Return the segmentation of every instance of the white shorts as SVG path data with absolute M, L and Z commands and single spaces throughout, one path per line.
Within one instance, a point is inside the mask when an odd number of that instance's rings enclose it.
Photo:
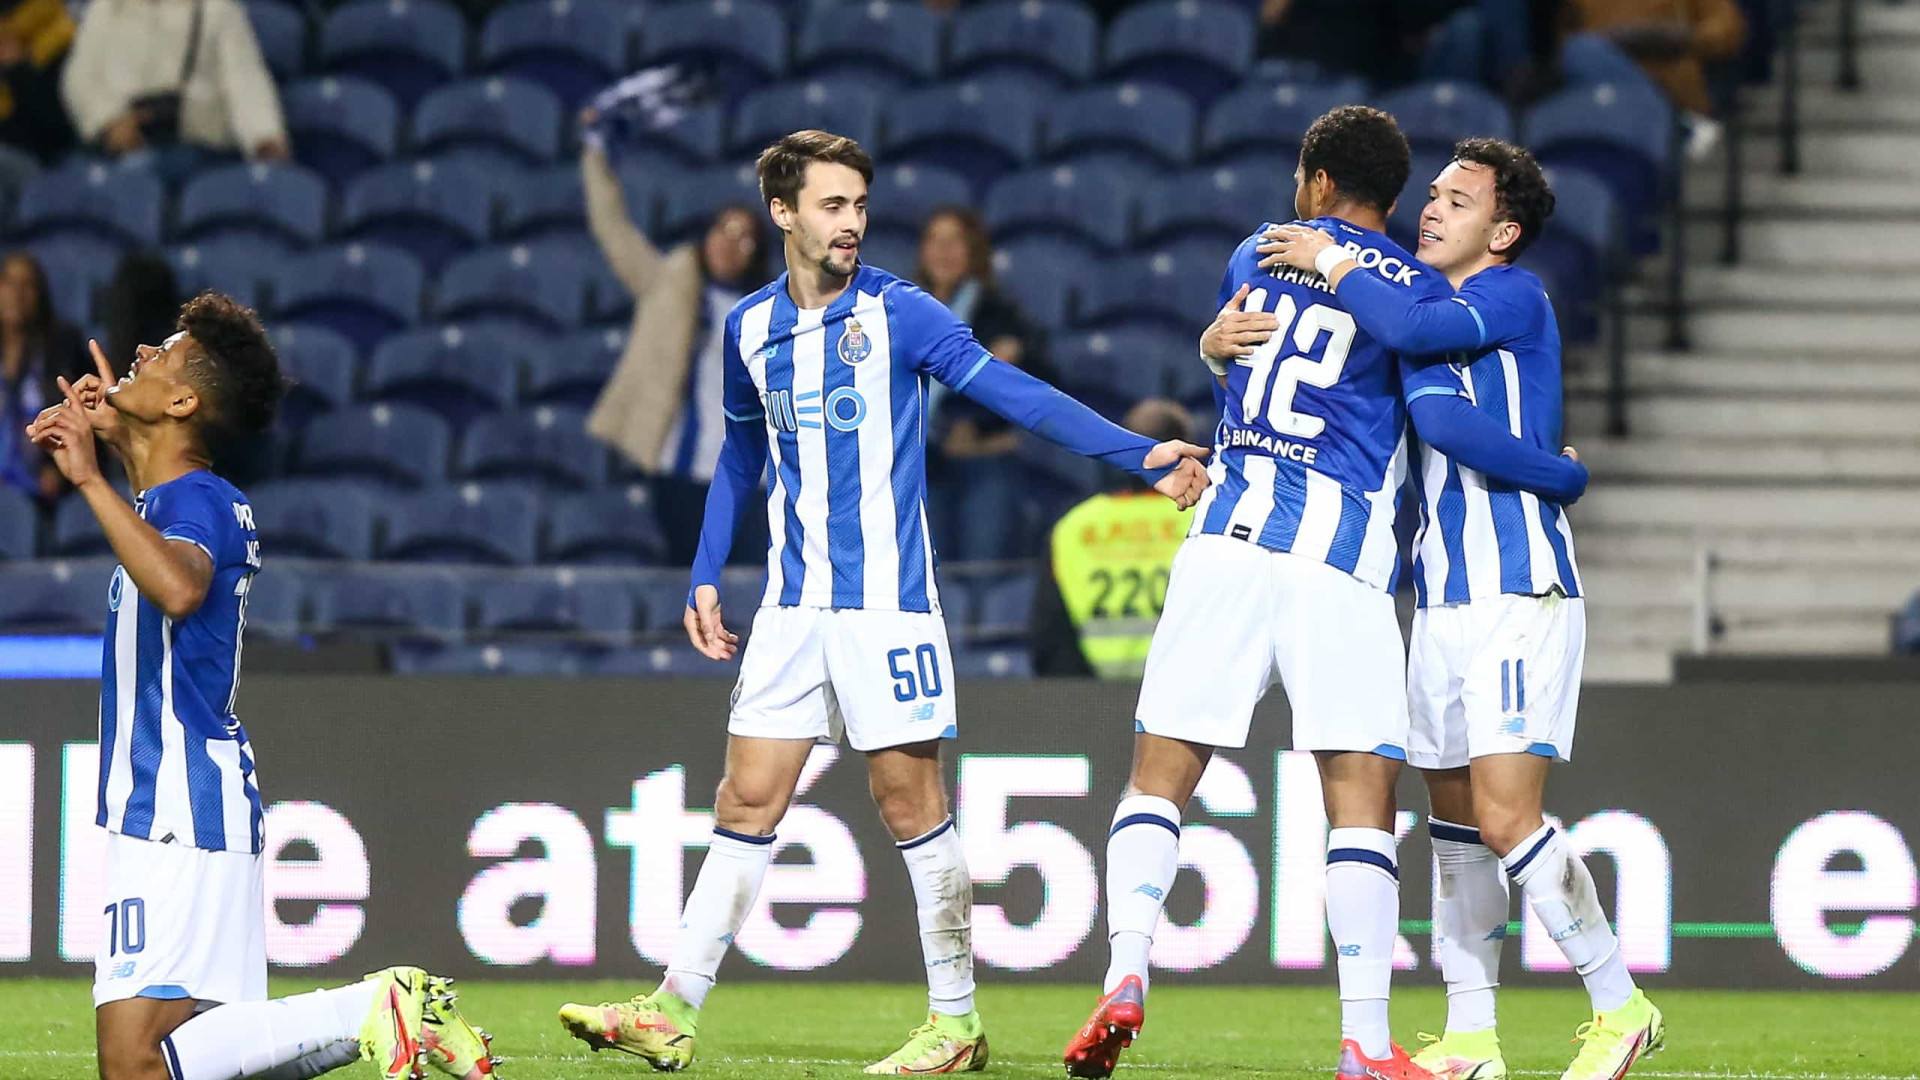
M 1137 731 L 1218 747 L 1244 747 L 1253 709 L 1278 676 L 1291 707 L 1294 749 L 1371 752 L 1404 760 L 1408 727 L 1407 700 L 1398 677 L 1406 656 L 1391 595 L 1325 563 L 1222 536 L 1203 535 L 1187 538 L 1174 559 L 1163 611 L 1153 637 L 1136 714 Z
M 102 936 L 97 954 L 93 994 L 95 1005 L 138 997 L 226 1004 L 267 999 L 263 857 L 242 852 L 210 851 L 174 843 L 163 843 L 112 833 L 108 838 Z
M 1584 655 L 1585 627 L 1584 600 L 1555 596 L 1502 595 L 1417 611 L 1407 675 L 1412 724 L 1409 762 L 1421 769 L 1463 768 L 1472 758 L 1524 752 L 1568 761 L 1570 756 Z
M 936 613 L 768 606 L 756 613 L 734 694 L 728 731 L 734 735 L 763 738 L 839 740 L 843 729 L 849 745 L 863 752 L 957 736 L 950 646 L 943 617 Z

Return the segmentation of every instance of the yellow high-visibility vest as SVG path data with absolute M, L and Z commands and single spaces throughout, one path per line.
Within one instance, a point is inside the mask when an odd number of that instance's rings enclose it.
M 1191 521 L 1167 498 L 1148 492 L 1135 494 L 1097 495 L 1074 507 L 1055 524 L 1051 539 L 1052 562 L 1062 600 L 1079 637 L 1082 653 L 1101 678 L 1138 678 L 1143 671 L 1154 629 L 1163 606 L 1172 562 Z

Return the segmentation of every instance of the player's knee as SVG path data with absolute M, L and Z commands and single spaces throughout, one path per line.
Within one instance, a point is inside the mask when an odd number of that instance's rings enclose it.
M 789 794 L 776 783 L 749 776 L 738 776 L 730 773 L 721 780 L 715 802 L 716 824 L 723 828 L 752 835 L 760 835 L 771 831 L 785 812 Z
M 169 1075 L 159 1047 L 131 1038 L 102 1040 L 98 1047 L 97 1063 L 100 1080 L 169 1080 Z
M 1542 820 L 1538 812 L 1527 808 L 1506 805 L 1476 798 L 1475 811 L 1482 840 L 1495 854 L 1503 857 L 1539 828 Z
M 930 784 L 909 783 L 873 784 L 872 795 L 883 821 L 897 839 L 909 839 L 923 834 L 938 826 L 948 816 L 944 793 L 937 782 Z

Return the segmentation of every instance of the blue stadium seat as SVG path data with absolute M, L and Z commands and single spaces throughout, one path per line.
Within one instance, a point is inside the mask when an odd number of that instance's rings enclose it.
M 325 225 L 327 186 L 321 175 L 300 166 L 256 163 L 215 168 L 195 175 L 183 188 L 177 207 L 174 235 L 177 239 L 200 241 L 238 237 L 279 247 L 303 247 L 320 241 Z
M 274 275 L 277 252 L 245 238 L 228 238 L 215 241 L 177 245 L 166 250 L 166 258 L 173 271 L 176 285 L 181 295 L 191 296 L 210 289 L 226 293 L 250 307 L 261 307 L 261 286 Z
M 304 13 L 286 4 L 256 2 L 243 4 L 262 55 L 276 82 L 284 82 L 301 75 L 306 63 L 308 25 Z
M 1218 287 L 1227 252 L 1221 251 L 1217 258 L 1205 259 L 1173 248 L 1105 262 L 1083 273 L 1075 322 L 1109 328 L 1132 325 L 1158 326 L 1183 334 L 1206 325 L 1217 311 Z
M 888 109 L 887 137 L 881 147 L 885 160 L 946 168 L 966 177 L 979 190 L 1007 172 L 1031 163 L 1036 156 L 1040 117 L 1036 97 L 1022 87 L 988 79 L 974 79 L 917 90 L 896 96 Z
M 353 243 L 326 247 L 288 260 L 275 280 L 276 316 L 285 319 L 306 319 L 327 325 L 349 339 L 363 355 L 382 337 L 419 319 L 425 274 L 418 260 L 406 252 L 386 245 Z
M 1194 335 L 1159 327 L 1060 333 L 1050 340 L 1050 354 L 1060 374 L 1061 384 L 1103 411 L 1118 414 L 1143 398 L 1168 396 L 1175 392 L 1173 372 L 1183 366 L 1206 372 L 1195 354 Z
M 745 94 L 733 111 L 728 144 L 733 153 L 752 156 L 777 139 L 795 131 L 814 128 L 829 130 L 853 138 L 866 146 L 877 146 L 880 117 L 880 94 L 861 82 L 817 78 L 770 85 Z
M 1251 65 L 1258 33 L 1252 13 L 1245 5 L 1208 0 L 1161 0 L 1128 6 L 1106 31 L 1104 77 L 1138 79 L 1175 87 L 1204 105 L 1234 87 Z
M 370 399 L 410 403 L 429 408 L 459 428 L 478 414 L 512 407 L 518 396 L 519 363 L 507 347 L 488 336 L 470 335 L 457 326 L 415 328 L 386 338 L 373 352 L 363 382 L 363 394 Z
M 1414 150 L 1450 151 L 1456 142 L 1470 136 L 1491 136 L 1511 141 L 1513 134 L 1512 118 L 1504 102 L 1479 86 L 1454 82 L 1434 82 L 1411 86 L 1380 96 L 1373 104 L 1393 115 Z
M 121 255 L 119 245 L 94 236 L 68 234 L 44 238 L 27 245 L 46 273 L 50 295 L 56 314 L 62 319 L 84 326 L 92 324 L 96 297 L 101 296 L 112 277 Z
M 103 630 L 108 609 L 108 593 L 115 565 L 112 559 L 100 560 L 37 560 L 0 567 L 0 632 L 44 632 L 97 633 Z
M 1023 571 L 986 579 L 980 583 L 977 592 L 977 619 L 975 634 L 977 640 L 1011 640 L 1025 638 L 1033 609 L 1035 582 L 1032 573 Z
M 1298 161 L 1302 138 L 1313 121 L 1333 108 L 1362 101 L 1365 87 L 1355 82 L 1321 85 L 1306 83 L 1250 83 L 1216 101 L 1207 118 L 1202 137 L 1202 155 L 1214 161 L 1251 151 L 1272 152 L 1288 162 L 1287 176 Z
M 559 151 L 562 110 L 560 99 L 544 86 L 518 77 L 496 76 L 465 81 L 442 87 L 426 95 L 413 111 L 412 138 L 415 151 L 431 153 L 454 151 L 509 167 L 544 164 L 555 159 Z
M 551 561 L 622 565 L 663 563 L 666 558 L 666 542 L 655 514 L 650 490 L 636 483 L 625 488 L 563 497 L 553 503 L 549 517 L 549 529 L 543 557 Z M 677 584 L 684 598 L 684 581 Z
M 47 554 L 73 558 L 111 555 L 112 551 L 96 516 L 84 498 L 77 493 L 68 493 L 56 506 Z
M 620 639 L 628 638 L 635 626 L 632 593 L 605 574 L 564 569 L 485 580 L 475 588 L 477 613 L 476 628 L 481 631 L 536 632 L 577 632 Z
M 351 566 L 312 579 L 311 609 L 315 629 L 323 631 L 342 630 L 381 630 L 408 631 L 437 640 L 458 640 L 463 633 L 465 618 L 463 591 L 459 580 L 449 571 L 425 567 L 393 567 Z
M 1098 45 L 1099 21 L 1090 9 L 1071 0 L 1005 0 L 962 8 L 953 15 L 950 23 L 947 74 L 974 76 L 1005 72 L 1039 74 L 1058 88 L 1092 79 Z
M 565 246 L 546 244 L 487 248 L 467 254 L 451 262 L 438 280 L 435 303 L 436 316 L 443 319 L 483 314 L 496 318 L 516 320 L 539 330 L 566 330 L 578 325 L 586 307 L 586 270 L 583 259 Z
M 365 169 L 395 156 L 399 122 L 399 106 L 395 98 L 380 85 L 363 79 L 327 77 L 302 81 L 283 88 L 281 98 L 295 159 L 338 186 Z
M 948 206 L 965 206 L 974 202 L 967 180 L 958 173 L 932 166 L 894 165 L 878 168 L 869 190 L 869 240 L 879 233 L 891 232 L 916 241 L 923 225 L 933 210 Z
M 482 645 L 446 645 L 424 642 L 399 642 L 394 644 L 391 655 L 394 674 L 402 676 L 528 677 L 565 678 L 590 677 L 600 673 L 595 669 L 606 649 L 576 644 L 565 644 L 504 641 Z
M 641 29 L 641 66 L 683 63 L 711 72 L 714 83 L 739 92 L 780 78 L 788 68 L 787 25 L 780 6 L 756 0 L 709 0 L 662 5 L 648 13 Z
M 18 236 L 44 237 L 56 234 L 80 234 L 98 237 L 125 246 L 150 246 L 159 242 L 165 188 L 154 172 L 75 158 L 60 167 L 37 174 L 23 186 L 15 209 L 13 228 Z
M 739 654 L 731 661 L 717 662 L 701 654 L 690 645 L 682 644 L 611 650 L 596 661 L 591 670 L 597 676 L 639 678 L 657 677 L 674 678 L 735 678 L 738 674 L 741 660 Z
M 621 4 L 599 0 L 524 0 L 495 10 L 486 20 L 479 40 L 480 60 L 491 71 L 528 78 L 551 89 L 568 109 L 576 108 L 590 95 L 626 71 L 628 17 Z
M 528 240 L 556 233 L 576 233 L 585 228 L 584 192 L 579 166 L 575 164 L 561 164 L 514 175 L 505 192 L 500 221 L 500 234 L 505 239 Z M 643 231 L 651 227 L 651 205 L 634 206 L 629 194 L 629 210 Z
M 377 404 L 337 411 L 315 418 L 301 434 L 295 459 L 295 471 L 303 475 L 357 477 L 379 481 L 391 487 L 415 487 L 445 478 L 451 437 L 449 425 L 437 415 L 418 406 Z
M 1398 199 L 1389 217 L 1387 231 L 1389 237 L 1412 253 L 1417 246 L 1419 221 L 1428 202 L 1432 182 L 1452 161 L 1450 147 L 1445 150 L 1416 150 L 1412 155 L 1408 182 Z
M 660 213 L 660 237 L 664 242 L 675 243 L 690 239 L 706 227 L 715 213 L 727 205 L 743 205 L 754 209 L 761 206 L 757 177 L 753 165 L 720 166 L 678 176 L 665 190 Z
M 1523 122 L 1525 141 L 1544 165 L 1588 170 L 1611 189 L 1629 227 L 1633 252 L 1648 255 L 1659 246 L 1659 215 L 1673 166 L 1673 121 L 1671 108 L 1658 93 L 1637 85 L 1607 83 L 1570 88 L 1543 101 L 1526 114 Z
M 684 574 L 651 573 L 642 575 L 631 587 L 633 598 L 641 617 L 641 630 L 671 638 L 673 631 L 681 626 L 688 589 Z M 726 607 L 729 628 L 738 632 L 739 628 L 732 626 L 732 618 L 734 597 L 722 590 L 722 602 Z
M 247 596 L 245 634 L 250 640 L 257 634 L 283 641 L 298 639 L 308 620 L 307 609 L 312 577 L 306 568 L 279 559 L 280 548 L 275 547 L 271 567 L 252 577 Z
M 458 472 L 463 478 L 543 481 L 555 487 L 579 489 L 599 485 L 606 473 L 606 450 L 587 434 L 584 411 L 556 406 L 539 406 L 519 412 L 479 416 L 468 427 L 458 453 Z
M 532 492 L 511 484 L 468 483 L 429 488 L 389 503 L 382 559 L 523 566 L 534 561 L 540 502 Z
M 32 499 L 11 487 L 0 487 L 0 561 L 31 559 L 35 553 L 35 536 L 38 519 L 38 510 Z
M 1065 166 L 1034 168 L 1001 178 L 987 194 L 983 216 L 997 244 L 1031 235 L 1070 239 L 1088 253 L 1124 247 L 1126 239 L 1125 223 L 1132 217 L 1133 192 L 1116 177 Z
M 485 242 L 490 226 L 491 208 L 481 171 L 456 162 L 393 162 L 359 174 L 345 189 L 337 232 L 338 238 L 380 242 L 413 253 L 430 273 L 470 246 Z
M 877 233 L 870 233 L 861 241 L 860 260 L 864 264 L 884 270 L 902 277 L 911 278 L 918 262 L 918 248 L 917 239 L 906 236 L 896 231 L 884 231 Z
M 257 486 L 248 494 L 262 547 L 277 559 L 281 556 L 329 559 L 366 560 L 372 558 L 376 519 L 375 501 L 364 486 L 352 481 L 304 480 L 275 480 Z
M 1600 303 L 1608 289 L 1609 280 L 1626 260 L 1626 240 L 1619 211 L 1611 192 L 1603 182 L 1579 169 L 1556 168 L 1545 170 L 1556 197 L 1556 209 L 1543 232 L 1521 257 L 1521 265 L 1552 281 L 1550 295 L 1565 314 L 1561 321 L 1562 335 L 1569 340 L 1585 342 L 1598 338 Z
M 647 131 L 643 146 L 625 150 L 621 161 L 648 162 L 656 169 L 675 167 L 701 167 L 724 157 L 725 107 L 718 101 L 685 108 L 661 126 Z
M 41 171 L 42 166 L 38 158 L 19 148 L 8 145 L 0 145 L 0 195 L 9 203 L 24 185 Z
M 1059 327 L 1067 322 L 1072 300 L 1072 285 L 1077 269 L 1087 259 L 1086 248 L 1077 243 L 1063 243 L 1047 237 L 1033 237 L 995 246 L 994 263 L 996 277 L 1002 289 L 1016 301 L 1023 313 L 1043 327 Z
M 465 69 L 467 26 L 459 10 L 442 0 L 358 0 L 333 9 L 321 24 L 317 51 L 322 67 L 329 72 L 363 77 L 379 83 L 407 104 L 419 101 L 429 90 Z
M 352 399 L 358 361 L 352 342 L 324 325 L 290 323 L 277 323 L 270 332 L 279 359 L 282 372 L 289 384 L 281 405 L 281 424 L 297 431 L 315 414 L 346 406 Z
M 1033 674 L 1031 651 L 1023 646 L 1004 648 L 978 648 L 964 647 L 954 649 L 952 654 L 953 676 L 962 679 L 993 678 L 1031 678 Z
M 553 346 L 553 338 L 551 334 L 530 328 L 524 321 L 479 317 L 460 320 L 445 326 L 456 327 L 466 335 L 486 339 L 503 349 L 524 367 L 546 354 Z
M 1156 242 L 1203 236 L 1218 238 L 1228 245 L 1227 251 L 1251 233 L 1260 220 L 1292 220 L 1294 187 L 1290 175 L 1222 167 L 1201 169 L 1166 177 L 1149 186 L 1140 199 L 1141 214 L 1135 241 Z
M 940 50 L 940 18 L 919 3 L 872 0 L 866 3 L 815 8 L 803 21 L 798 34 L 795 61 L 800 70 L 818 73 L 830 70 L 841 76 L 862 78 L 878 88 L 896 87 L 932 79 L 938 70 Z
M 1088 88 L 1056 97 L 1048 108 L 1044 152 L 1053 161 L 1069 155 L 1097 154 L 1116 163 L 1151 171 L 1181 165 L 1192 159 L 1196 112 L 1192 101 L 1180 91 L 1154 83 L 1130 82 Z
M 623 156 L 614 166 L 627 206 L 628 214 L 644 232 L 651 236 L 657 231 L 660 209 L 672 180 L 682 169 L 670 164 L 663 166 L 657 158 Z M 577 167 L 575 171 L 575 186 L 581 185 Z
M 531 359 L 527 372 L 526 399 L 530 402 L 591 406 L 604 388 L 625 349 L 628 331 L 622 327 L 584 330 L 566 337 L 554 347 Z

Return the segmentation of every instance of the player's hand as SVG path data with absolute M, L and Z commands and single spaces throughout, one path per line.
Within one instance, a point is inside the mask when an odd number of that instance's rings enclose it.
M 738 651 L 739 636 L 726 629 L 723 623 L 721 605 L 717 588 L 712 585 L 701 585 L 696 588 L 694 595 L 695 605 L 686 609 L 683 621 L 693 646 L 708 658 L 720 661 L 730 660 Z
M 1578 487 L 1569 498 L 1565 499 L 1560 505 L 1565 506 L 1574 505 L 1584 493 L 1588 485 L 1590 476 L 1586 466 L 1580 462 L 1578 453 L 1573 446 L 1567 446 L 1563 448 L 1561 456 L 1571 461 L 1578 468 L 1580 480 Z
M 1276 316 L 1268 312 L 1247 312 L 1241 309 L 1251 290 L 1249 285 L 1244 283 L 1220 311 L 1201 337 L 1200 350 L 1203 356 L 1223 362 L 1251 355 L 1259 345 L 1264 344 L 1280 328 Z
M 43 413 L 36 423 L 37 434 L 31 435 L 32 441 L 47 451 L 62 474 L 76 489 L 101 478 L 93 433 L 74 391 L 61 380 L 67 402 Z
M 1179 440 L 1172 440 L 1155 445 L 1144 460 L 1143 466 L 1152 469 L 1174 465 L 1174 470 L 1154 484 L 1155 490 L 1173 500 L 1181 510 L 1189 509 L 1194 505 L 1211 482 L 1201 462 L 1211 454 L 1209 449 Z
M 1577 463 L 1580 459 L 1576 449 L 1571 446 L 1565 446 L 1561 452 L 1562 456 L 1568 458 Z
M 1256 246 L 1256 253 L 1262 256 L 1258 264 L 1262 269 L 1285 266 L 1308 271 L 1316 269 L 1316 259 L 1321 252 L 1335 244 L 1335 238 L 1324 230 L 1314 229 L 1301 225 L 1290 224 L 1270 227 Z

